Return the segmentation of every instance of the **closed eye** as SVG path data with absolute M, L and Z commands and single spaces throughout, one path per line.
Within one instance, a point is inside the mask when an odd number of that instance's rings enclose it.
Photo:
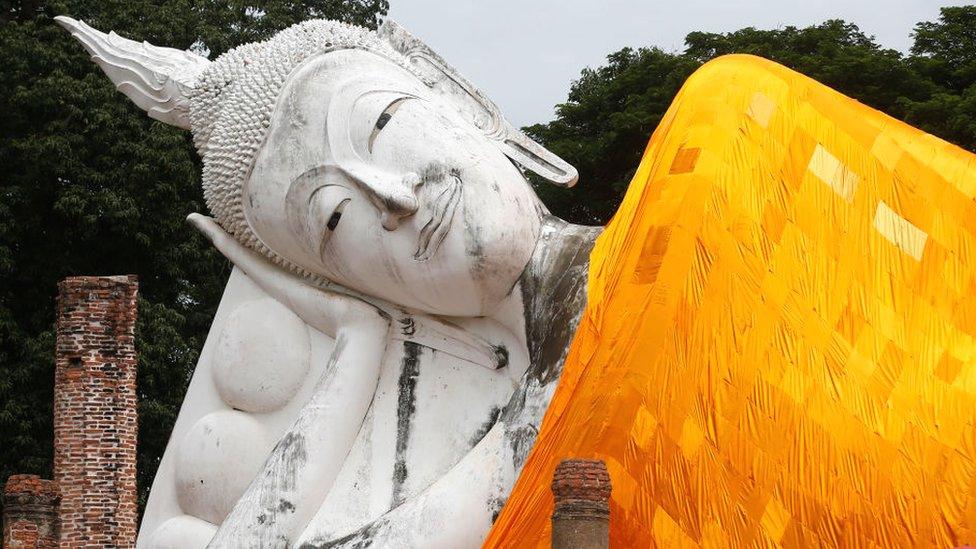
M 340 202 L 335 208 L 327 221 L 326 226 L 327 230 L 322 233 L 319 245 L 319 254 L 321 258 L 326 259 L 326 248 L 340 221 L 343 215 L 343 212 L 346 206 L 351 200 L 347 198 Z
M 342 212 L 337 210 L 331 216 L 327 223 L 327 227 L 329 231 L 334 231 L 338 224 L 341 218 Z
M 388 105 L 379 116 L 376 121 L 369 137 L 368 142 L 368 151 L 372 153 L 373 144 L 380 131 L 386 126 L 396 111 L 409 97 L 400 97 Z

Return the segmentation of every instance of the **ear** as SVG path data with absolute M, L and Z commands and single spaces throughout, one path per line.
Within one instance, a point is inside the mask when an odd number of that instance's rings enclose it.
M 450 100 L 464 117 L 469 119 L 510 158 L 527 169 L 559 186 L 570 187 L 576 183 L 579 174 L 575 168 L 531 139 L 508 122 L 502 115 L 498 107 L 479 90 L 464 78 L 439 55 L 392 20 L 387 19 L 378 30 L 378 34 L 409 60 L 411 64 L 427 78 L 435 91 Z
M 184 129 L 190 129 L 188 93 L 195 87 L 198 77 L 211 62 L 207 59 L 188 51 L 154 46 L 145 42 L 141 43 L 123 38 L 112 32 L 105 34 L 80 21 L 64 16 L 57 16 L 55 21 L 70 32 L 84 47 L 117 88 L 153 118 Z

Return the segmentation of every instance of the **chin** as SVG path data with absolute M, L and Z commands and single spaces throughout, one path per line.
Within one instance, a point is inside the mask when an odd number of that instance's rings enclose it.
M 431 286 L 429 291 L 422 295 L 415 293 L 407 298 L 397 300 L 407 307 L 431 314 L 446 316 L 482 316 L 490 312 L 497 300 L 488 292 L 481 288 L 472 288 L 469 280 L 465 285 L 466 289 L 462 291 L 444 291 L 444 288 L 456 287 L 461 286 L 454 280 L 444 280 L 435 286 Z
M 370 293 L 399 306 L 435 315 L 464 317 L 483 316 L 490 313 L 504 300 L 510 289 L 499 284 L 485 284 L 471 277 L 469 273 L 455 271 L 432 277 L 430 271 L 420 278 L 410 281 L 391 282 L 384 288 L 376 288 L 371 292 L 365 289 L 365 293 Z

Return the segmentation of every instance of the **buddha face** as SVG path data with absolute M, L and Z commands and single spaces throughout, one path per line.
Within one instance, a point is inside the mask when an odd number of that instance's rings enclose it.
M 265 143 L 258 153 L 244 188 L 245 216 L 253 231 L 267 247 L 293 263 L 347 287 L 406 307 L 436 314 L 467 316 L 487 315 L 511 291 L 531 256 L 540 229 L 542 206 L 518 169 L 476 128 L 439 99 L 416 76 L 377 54 L 353 49 L 327 52 L 303 64 L 289 77 L 275 108 Z

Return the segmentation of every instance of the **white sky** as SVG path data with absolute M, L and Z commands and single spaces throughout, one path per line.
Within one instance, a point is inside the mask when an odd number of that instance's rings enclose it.
M 840 18 L 854 23 L 885 46 L 907 51 L 911 44 L 910 34 L 916 22 L 936 20 L 940 6 L 969 4 L 973 1 L 927 0 L 579 0 L 390 0 L 390 17 L 430 45 L 499 105 L 507 117 L 516 127 L 551 120 L 554 105 L 564 101 L 570 85 L 584 67 L 602 65 L 606 55 L 627 46 L 657 46 L 668 51 L 682 51 L 684 35 L 692 31 L 724 32 L 750 26 L 765 29 L 816 24 L 830 18 Z

